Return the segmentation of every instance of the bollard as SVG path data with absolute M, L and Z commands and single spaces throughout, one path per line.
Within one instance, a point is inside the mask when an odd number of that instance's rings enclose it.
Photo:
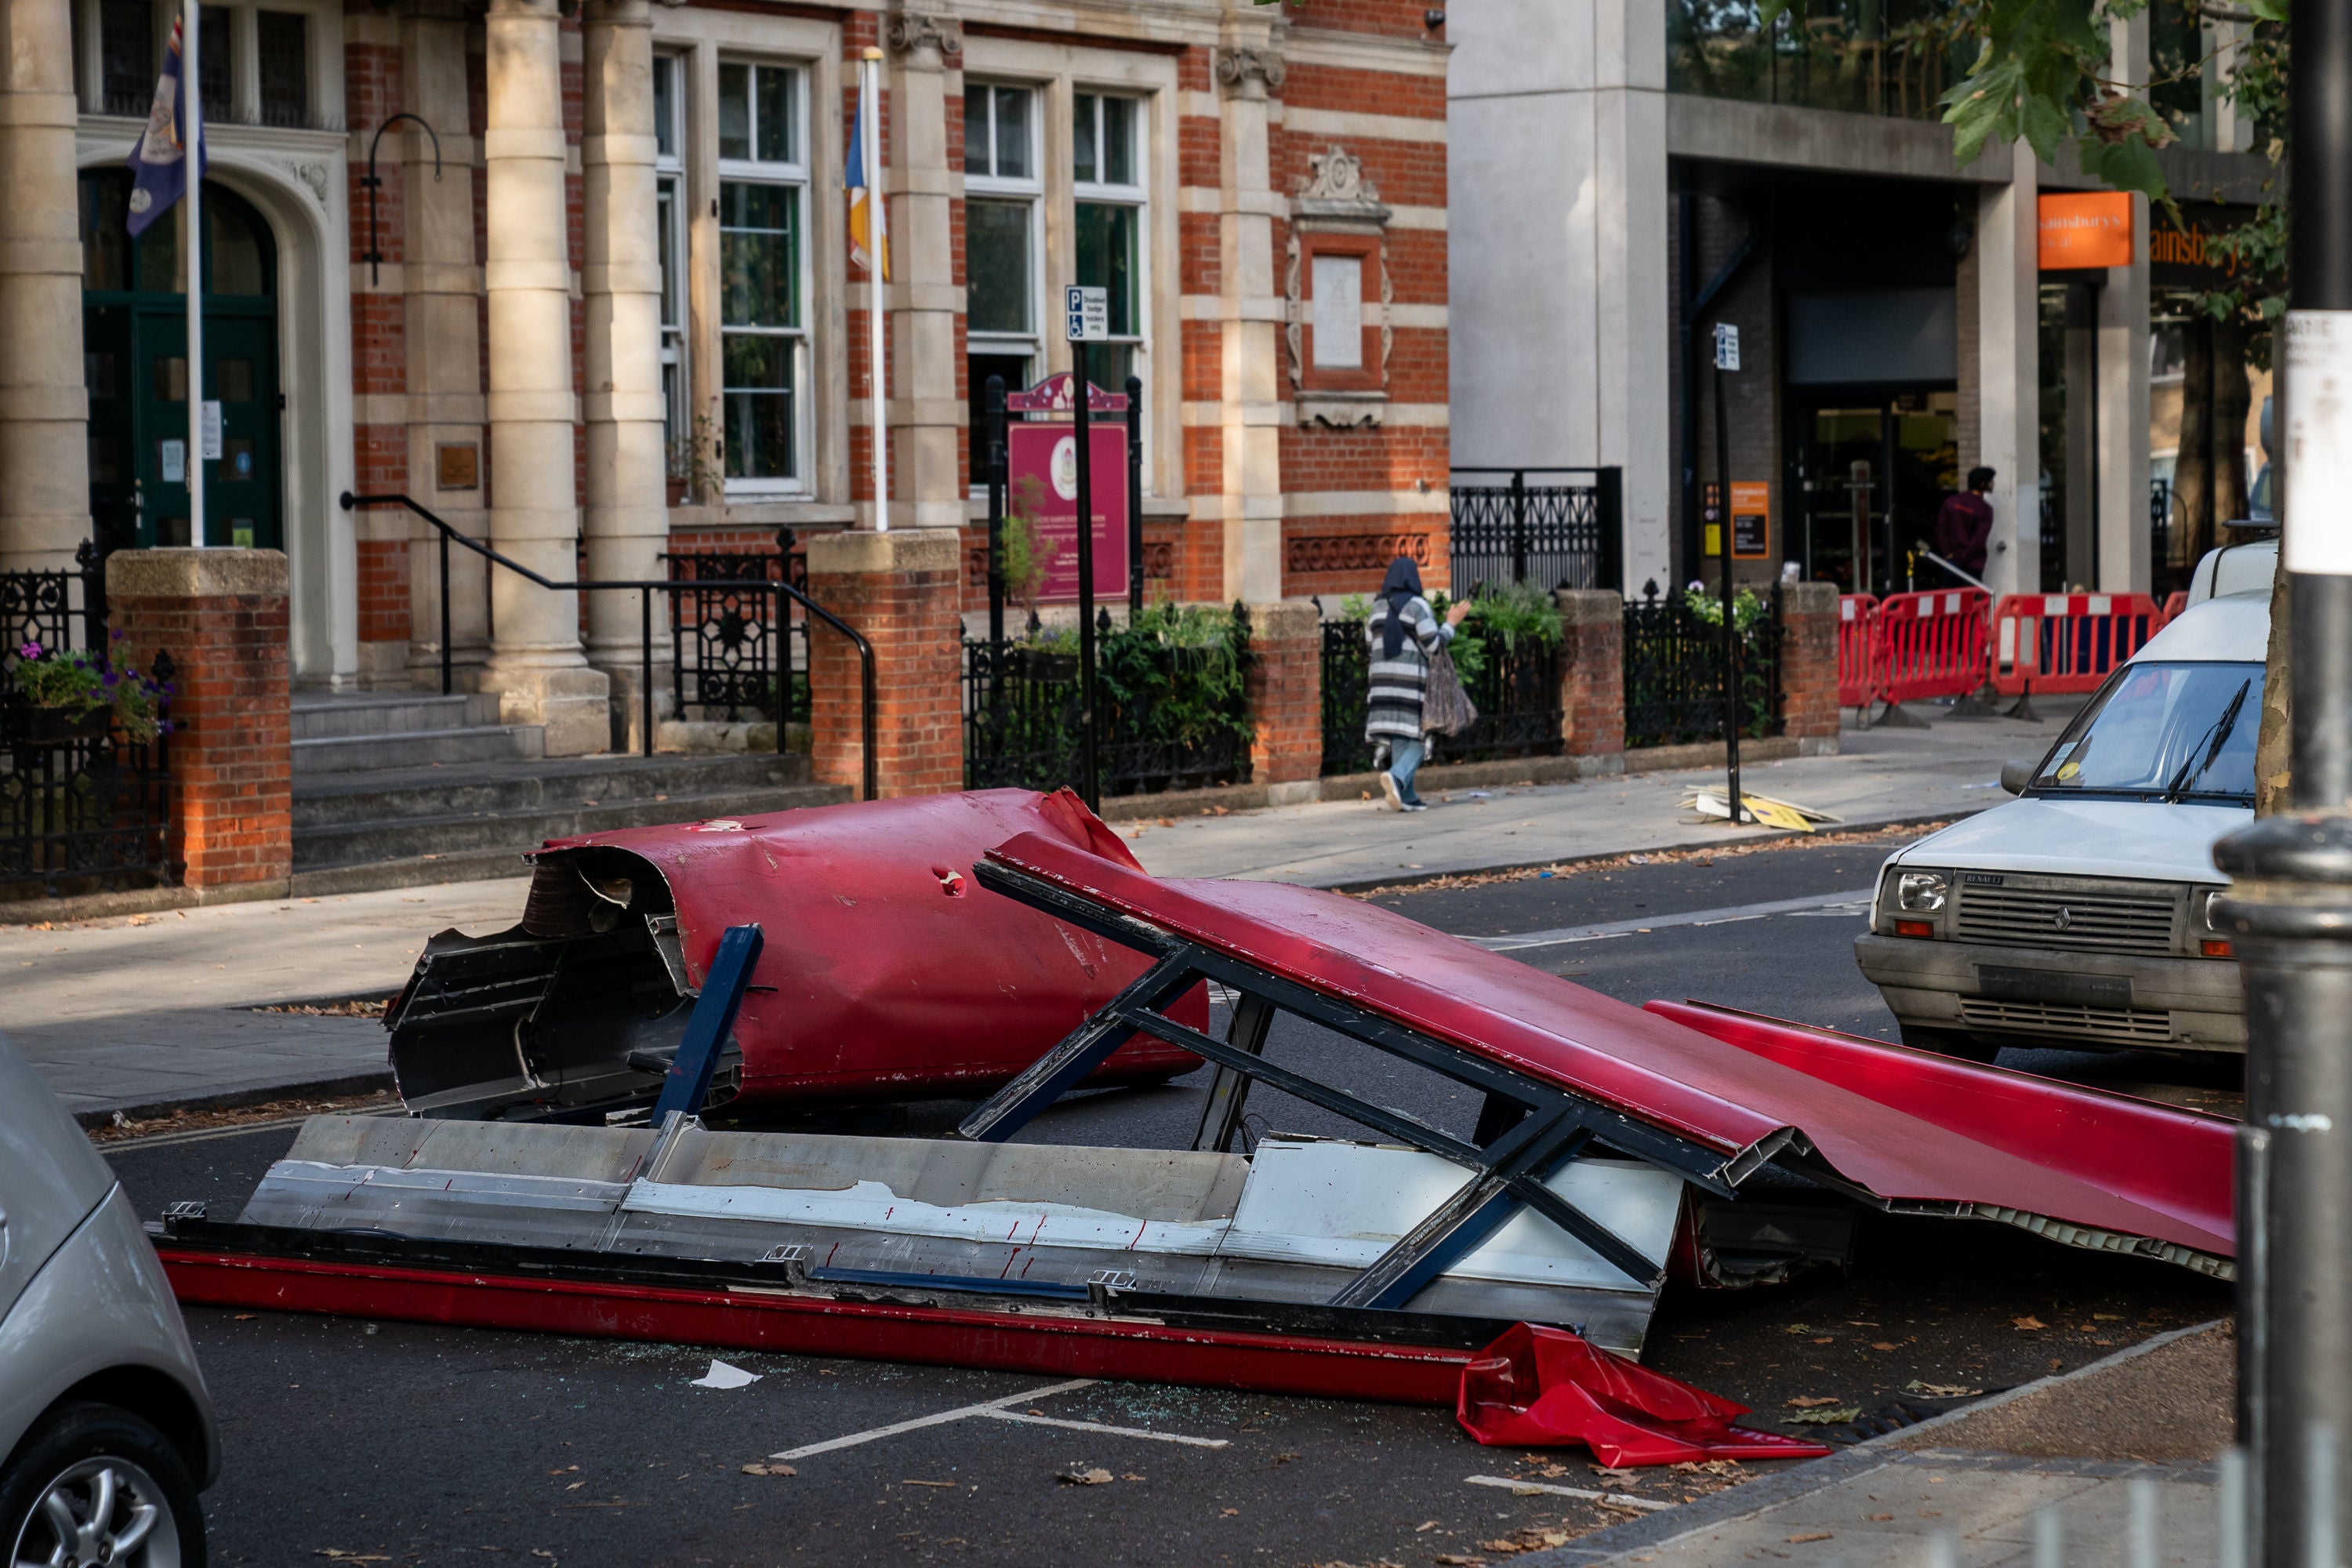
M 2063 1517 L 2060 1505 L 2053 1503 L 2038 1510 L 2033 1518 L 2032 1555 L 2032 1568 L 2063 1568 L 2064 1558 Z

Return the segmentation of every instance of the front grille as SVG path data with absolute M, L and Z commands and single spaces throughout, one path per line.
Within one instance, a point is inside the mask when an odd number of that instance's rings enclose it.
M 1960 940 L 2021 947 L 2160 956 L 2172 955 L 2175 897 L 2170 893 L 2088 892 L 2014 886 L 1990 887 L 1964 885 L 1957 889 L 1957 935 Z
M 2096 1007 L 2075 1005 L 2019 1002 L 1964 997 L 1959 999 L 1961 1020 L 1966 1027 L 1989 1031 L 2032 1034 L 2129 1045 L 2167 1044 L 2173 1038 L 2169 1013 L 2151 1009 Z

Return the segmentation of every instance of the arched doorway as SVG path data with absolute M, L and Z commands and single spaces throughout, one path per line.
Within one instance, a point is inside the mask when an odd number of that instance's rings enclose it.
M 186 324 L 180 213 L 169 215 L 134 239 L 126 229 L 131 175 L 126 168 L 85 171 L 79 187 L 85 273 L 84 325 L 91 516 L 101 550 L 194 543 L 189 519 Z M 283 549 L 275 237 L 251 204 L 210 179 L 204 184 L 205 372 L 202 395 L 221 404 L 221 447 L 205 469 L 205 543 Z

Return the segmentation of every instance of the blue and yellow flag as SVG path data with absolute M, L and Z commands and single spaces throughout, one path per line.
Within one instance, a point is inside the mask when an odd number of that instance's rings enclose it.
M 883 281 L 890 279 L 886 203 L 871 198 L 866 184 L 866 138 L 874 132 L 875 118 L 869 116 L 865 92 L 860 92 L 846 163 L 845 185 L 849 194 L 849 232 L 854 263 L 871 271 L 877 240 Z M 881 165 L 877 141 L 875 165 L 878 172 Z
M 185 194 L 186 185 L 187 119 L 191 112 L 201 113 L 201 105 L 190 101 L 195 95 L 184 92 L 182 22 L 175 20 L 146 126 L 127 162 L 134 174 L 134 187 L 129 199 L 128 233 L 137 237 Z M 208 137 L 202 150 L 203 163 L 209 168 Z

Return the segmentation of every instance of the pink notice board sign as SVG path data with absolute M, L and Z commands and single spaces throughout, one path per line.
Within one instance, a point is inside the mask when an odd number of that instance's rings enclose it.
M 1037 546 L 1046 562 L 1040 603 L 1071 603 L 1078 599 L 1078 560 L 1076 552 L 1076 437 L 1073 424 L 1056 421 L 1021 421 L 1008 424 L 1009 510 L 1026 510 L 1034 519 Z M 1090 426 L 1092 529 L 1095 589 L 1097 601 L 1125 598 L 1128 583 L 1128 489 L 1126 462 L 1127 430 L 1122 423 Z

